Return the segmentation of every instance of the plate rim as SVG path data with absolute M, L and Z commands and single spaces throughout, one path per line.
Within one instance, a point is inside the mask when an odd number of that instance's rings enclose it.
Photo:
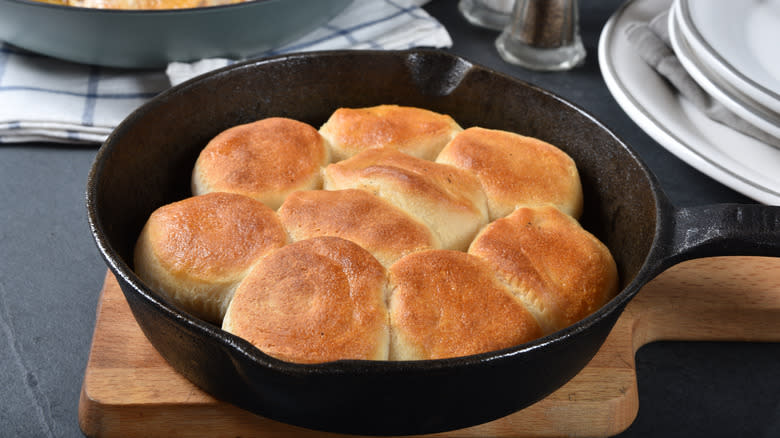
M 776 112 L 780 112 L 780 93 L 770 89 L 744 73 L 720 54 L 707 39 L 705 35 L 701 32 L 691 11 L 689 0 L 675 0 L 676 6 L 672 9 L 677 11 L 678 26 L 686 33 L 686 40 L 695 43 L 703 56 L 698 57 L 711 70 L 716 72 L 728 83 L 732 83 L 736 86 L 745 88 L 745 92 L 752 98 Z
M 694 81 L 725 107 L 759 129 L 776 137 L 780 138 L 780 114 L 753 100 L 751 96 L 744 94 L 726 78 L 719 75 L 717 71 L 708 68 L 708 63 L 697 55 L 700 51 L 698 46 L 694 47 L 697 42 L 690 39 L 691 35 L 688 32 L 680 17 L 680 2 L 676 2 L 674 7 L 670 10 L 668 25 L 670 42 L 679 61 Z
M 680 159 L 708 176 L 742 194 L 762 203 L 773 205 L 780 205 L 780 190 L 767 187 L 733 172 L 707 157 L 686 141 L 665 127 L 643 107 L 627 89 L 617 73 L 607 54 L 612 44 L 615 29 L 626 12 L 631 7 L 641 3 L 646 4 L 652 1 L 658 3 L 665 2 L 670 6 L 673 0 L 627 0 L 613 13 L 603 28 L 599 38 L 598 47 L 598 57 L 600 69 L 608 89 L 619 105 L 634 122 L 646 133 L 663 147 Z M 658 7 L 655 13 L 661 13 L 664 7 Z

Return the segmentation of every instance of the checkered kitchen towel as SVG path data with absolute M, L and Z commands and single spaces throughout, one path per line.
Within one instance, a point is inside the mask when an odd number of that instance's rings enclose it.
M 197 75 L 239 61 L 226 59 L 210 59 L 189 63 L 171 63 L 165 71 L 148 71 L 126 70 L 76 64 L 58 60 L 25 51 L 0 42 L 0 143 L 43 141 L 69 143 L 101 143 L 120 122 L 137 107 L 164 90 Z M 292 43 L 265 53 L 259 53 L 256 57 L 303 51 L 345 49 L 370 49 L 393 50 L 424 46 L 431 47 L 449 47 L 452 43 L 449 35 L 442 25 L 418 6 L 426 2 L 419 0 L 355 0 L 349 7 L 325 25 Z

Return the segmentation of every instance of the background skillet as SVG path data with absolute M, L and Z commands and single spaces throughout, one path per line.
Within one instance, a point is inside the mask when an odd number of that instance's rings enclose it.
M 32 0 L 0 0 L 0 39 L 19 47 L 50 56 L 76 62 L 113 67 L 136 68 L 160 68 L 172 61 L 186 61 L 214 57 L 241 58 L 282 46 L 324 23 L 348 6 L 351 0 L 257 0 L 231 5 L 172 10 L 111 10 L 73 7 L 44 3 Z
M 525 83 L 439 51 L 419 50 L 405 52 L 324 52 L 285 56 L 239 64 L 201 77 L 166 92 L 134 113 L 114 132 L 99 153 L 90 175 L 87 198 L 89 220 L 99 248 L 118 280 L 139 324 L 156 349 L 182 374 L 213 395 L 273 419 L 321 430 L 368 434 L 414 434 L 456 429 L 501 417 L 537 401 L 573 377 L 596 352 L 622 310 L 640 287 L 664 268 L 686 258 L 726 254 L 778 255 L 778 208 L 758 206 L 718 206 L 674 210 L 652 176 L 630 148 L 589 115 L 558 97 Z M 564 149 L 578 163 L 585 193 L 583 225 L 608 245 L 618 264 L 624 290 L 601 310 L 577 324 L 538 341 L 505 350 L 457 359 L 400 363 L 347 361 L 320 365 L 296 365 L 272 359 L 241 340 L 173 308 L 138 280 L 131 270 L 132 246 L 145 220 L 154 208 L 188 195 L 188 175 L 202 146 L 224 128 L 273 115 L 292 117 L 318 126 L 338 106 L 363 106 L 392 103 L 424 107 L 453 116 L 462 126 L 478 125 L 511 130 L 540 138 Z

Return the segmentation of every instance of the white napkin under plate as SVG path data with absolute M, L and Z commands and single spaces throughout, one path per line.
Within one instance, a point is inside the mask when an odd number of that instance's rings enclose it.
M 641 58 L 672 84 L 680 94 L 694 104 L 700 111 L 713 120 L 770 145 L 780 148 L 780 139 L 756 127 L 735 114 L 711 96 L 695 82 L 679 61 L 672 48 L 669 40 L 668 27 L 668 11 L 664 11 L 647 23 L 634 23 L 626 28 L 626 38 L 635 46 Z
M 29 52 L 0 42 L 0 143 L 33 142 L 37 141 L 69 143 L 101 143 L 129 113 L 165 89 L 198 75 L 240 61 L 233 59 L 208 59 L 190 63 L 173 62 L 165 70 L 127 70 L 72 63 Z M 288 53 L 321 50 L 355 49 L 399 50 L 417 47 L 451 47 L 452 40 L 444 27 L 420 7 L 426 1 L 414 0 L 355 0 L 344 11 L 324 25 L 291 43 L 268 52 L 258 54 L 252 58 Z

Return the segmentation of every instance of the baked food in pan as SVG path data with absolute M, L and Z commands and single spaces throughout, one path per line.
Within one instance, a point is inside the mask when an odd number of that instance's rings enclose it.
M 296 190 L 321 189 L 321 168 L 329 162 L 329 150 L 316 129 L 305 123 L 283 117 L 273 117 L 229 128 L 212 139 L 201 152 L 194 167 L 192 177 L 192 192 L 196 195 L 218 191 L 244 194 L 261 201 L 273 209 L 277 209 L 288 195 Z
M 474 173 L 480 182 L 487 198 L 490 221 L 506 216 L 520 206 L 534 206 L 552 204 L 567 214 L 577 218 L 581 215 L 583 206 L 583 197 L 580 179 L 575 163 L 568 155 L 558 148 L 541 140 L 507 131 L 472 127 L 457 134 L 454 138 L 438 156 L 435 162 L 449 164 Z
M 416 360 L 450 358 L 506 348 L 536 339 L 542 335 L 539 325 L 524 304 L 495 273 L 492 266 L 483 259 L 463 252 L 450 250 L 428 250 L 405 256 L 390 268 L 390 282 L 391 292 L 389 302 L 391 337 L 390 358 L 396 360 Z
M 189 198 L 163 206 L 153 212 L 141 232 L 134 251 L 134 269 L 139 277 L 183 309 L 205 320 L 217 323 L 221 322 L 234 290 L 257 260 L 277 248 L 284 246 L 287 242 L 287 234 L 274 211 L 258 201 L 239 194 L 217 192 Z
M 439 248 L 440 244 L 429 228 L 393 204 L 367 191 L 355 189 L 343 190 L 315 190 L 294 192 L 287 198 L 278 211 L 281 222 L 294 242 L 320 236 L 335 236 L 351 240 L 367 250 L 386 268 L 405 255 L 425 249 Z
M 352 188 L 365 190 L 389 201 L 429 227 L 445 249 L 465 250 L 476 233 L 488 220 L 486 198 L 475 175 L 457 168 L 418 158 L 391 148 L 372 148 L 364 151 L 349 159 L 328 165 L 324 171 L 324 190 L 337 190 Z
M 374 107 L 358 108 L 338 108 L 320 128 L 319 132 L 329 141 L 334 162 L 349 158 L 367 149 L 376 148 L 392 148 L 416 157 L 433 161 L 439 152 L 462 128 L 449 116 L 420 108 L 395 105 L 379 105 Z
M 389 335 L 387 321 L 386 294 L 387 283 L 385 270 L 373 256 L 357 244 L 337 237 L 325 236 L 295 242 L 276 251 L 260 261 L 236 290 L 223 322 L 224 329 L 248 340 L 269 355 L 285 360 L 302 363 L 323 362 L 341 359 L 358 359 L 381 360 L 388 358 Z
M 232 196 L 263 200 L 277 219 L 267 226 L 283 230 L 283 241 L 242 266 L 243 280 L 231 286 L 230 305 L 222 322 L 222 328 L 248 340 L 268 354 L 285 360 L 310 363 L 343 359 L 420 360 L 469 355 L 517 345 L 568 326 L 602 306 L 617 292 L 617 269 L 608 249 L 576 221 L 583 209 L 582 190 L 574 162 L 562 150 L 540 140 L 505 131 L 471 127 L 465 130 L 430 111 L 406 107 L 378 106 L 353 112 L 338 110 L 319 131 L 304 123 L 282 118 L 271 118 L 225 130 L 204 148 L 193 171 L 193 191 L 230 191 Z M 364 141 L 371 136 L 367 126 L 413 125 L 411 114 L 422 114 L 422 125 L 432 117 L 447 126 L 447 144 L 432 146 L 431 136 L 425 136 L 419 149 L 410 141 L 379 145 Z M 363 139 L 358 148 L 334 146 L 328 130 L 347 133 L 354 129 Z M 196 307 L 187 301 L 210 300 L 209 296 L 185 298 L 181 304 L 186 310 Z M 165 293 L 175 301 L 196 289 Z M 284 181 L 277 169 L 287 166 L 294 176 Z M 236 184 L 223 184 L 231 173 L 242 175 Z M 152 278 L 149 285 L 162 284 Z
M 478 256 L 487 261 L 522 300 L 539 322 L 546 334 L 573 324 L 599 308 L 617 293 L 618 287 L 617 267 L 607 247 L 586 230 L 570 216 L 551 206 L 536 207 L 520 207 L 507 217 L 498 219 L 483 229 L 471 244 L 468 253 Z

